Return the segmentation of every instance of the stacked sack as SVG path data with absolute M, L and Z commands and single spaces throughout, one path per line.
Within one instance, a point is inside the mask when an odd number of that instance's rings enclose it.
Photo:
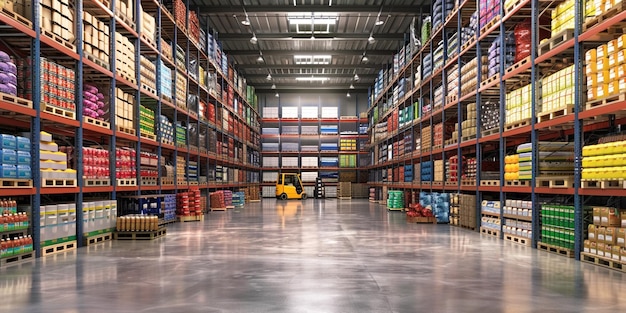
M 0 92 L 12 95 L 17 95 L 17 68 L 15 64 L 8 54 L 4 51 L 0 51 Z
M 488 77 L 498 74 L 500 70 L 500 58 L 502 53 L 501 42 L 499 38 L 493 41 L 489 48 L 488 54 L 489 56 Z M 515 38 L 511 32 L 505 34 L 505 46 L 504 50 L 505 54 L 504 67 L 507 68 L 512 65 L 515 61 Z
M 106 112 L 105 109 L 104 96 L 97 87 L 89 84 L 83 84 L 83 115 L 92 118 L 100 120 L 104 120 Z
M 454 0 L 435 0 L 433 4 L 433 19 L 432 17 L 433 24 L 431 28 L 436 29 L 444 23 L 445 19 L 453 10 L 455 5 Z

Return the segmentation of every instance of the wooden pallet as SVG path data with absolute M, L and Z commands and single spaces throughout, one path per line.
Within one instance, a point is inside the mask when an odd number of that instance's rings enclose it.
M 221 207 L 223 208 L 211 208 L 211 211 L 227 211 L 227 208 L 225 207 Z
M 517 243 L 522 245 L 531 246 L 531 242 L 532 242 L 530 238 L 520 237 L 513 235 L 504 233 L 504 239 L 512 242 Z
M 0 259 L 0 268 L 3 268 L 9 266 L 18 265 L 27 262 L 34 261 L 35 259 L 35 253 L 33 252 L 27 252 L 29 253 L 24 253 L 7 257 L 5 258 Z
M 480 29 L 480 31 L 479 35 L 485 34 L 487 31 L 488 30 L 499 22 L 501 18 L 500 15 L 497 15 L 493 17 L 492 20 L 485 25 Z
M 581 261 L 587 263 L 601 266 L 610 269 L 620 271 L 626 273 L 626 262 L 623 262 L 609 258 L 585 252 L 581 252 Z
M 135 178 L 131 178 L 133 179 L 116 179 L 116 186 L 120 187 L 127 186 L 137 186 L 137 179 Z
M 517 62 L 511 66 L 506 69 L 505 71 L 507 74 L 513 72 L 529 63 L 530 63 L 530 56 L 527 57 Z
M 505 182 L 506 186 L 523 187 L 530 187 L 530 180 L 506 180 Z
M 443 186 L 443 181 L 433 181 L 431 182 L 432 186 Z
M 140 35 L 141 39 L 142 39 L 150 46 L 155 50 L 157 50 L 157 46 L 155 42 L 154 38 L 149 38 L 145 32 L 141 32 Z
M 41 187 L 47 188 L 54 187 L 76 187 L 77 185 L 77 180 L 75 179 L 60 179 L 46 178 L 42 178 L 42 182 Z
M 538 50 L 538 55 L 542 55 L 554 49 L 558 46 L 567 41 L 573 38 L 574 34 L 574 29 L 565 29 L 557 34 L 552 36 L 549 40 L 539 45 Z
M 500 186 L 500 180 L 481 180 L 480 182 L 480 186 Z
M 621 102 L 626 101 L 626 94 L 621 94 L 617 95 L 614 95 L 602 98 L 587 102 L 586 106 L 586 110 L 589 110 L 594 108 L 613 104 Z
M 350 196 L 346 197 L 342 197 L 338 196 L 337 199 L 340 200 L 352 200 L 352 197 Z
M 525 120 L 517 121 L 512 123 L 508 123 L 504 126 L 506 130 L 510 130 L 522 127 L 527 126 L 531 124 L 531 120 L 529 119 L 523 119 Z
M 454 95 L 450 95 L 446 96 L 445 101 L 446 105 L 458 102 L 458 95 L 456 94 Z
M 456 181 L 445 181 L 444 185 L 450 187 L 454 187 L 458 186 L 458 182 Z
M 250 203 L 262 202 L 261 201 L 261 199 L 248 199 L 247 201 Z
M 474 140 L 476 139 L 476 135 L 471 135 L 469 136 L 463 136 L 461 139 L 462 142 L 465 142 L 470 140 Z
M 63 37 L 56 34 L 49 30 L 42 28 L 40 28 L 41 34 L 42 35 L 47 37 L 61 45 L 69 49 L 74 52 L 76 52 L 76 46 L 73 44 L 69 42 L 64 38 Z
M 483 87 L 488 86 L 486 85 L 491 85 L 493 82 L 498 81 L 499 81 L 500 77 L 500 75 L 499 73 L 492 76 L 481 82 L 480 86 Z
M 158 178 L 156 177 L 141 177 L 141 186 L 156 186 L 158 183 Z
M 154 134 L 149 134 L 142 132 L 140 132 L 140 137 L 144 138 L 149 140 L 156 141 L 156 135 Z
M 574 252 L 573 250 L 561 247 L 543 243 L 538 241 L 537 245 L 537 249 L 546 251 L 552 253 L 561 255 L 566 257 L 573 258 L 574 256 Z
M 174 185 L 174 181 L 173 178 L 161 177 L 160 180 L 160 185 Z
M 83 118 L 83 122 L 86 123 L 100 127 L 108 129 L 110 129 L 110 123 L 105 121 L 100 120 L 85 116 Z
M 458 138 L 453 138 L 446 140 L 444 144 L 444 146 L 449 146 L 454 145 L 458 143 Z
M 120 14 L 120 12 L 117 12 L 116 16 L 132 29 L 135 29 L 135 22 L 125 15 L 124 14 Z
M 1 13 L 9 17 L 23 25 L 28 28 L 32 30 L 33 29 L 33 25 L 31 21 L 17 13 L 3 6 L 3 7 L 0 8 L 0 13 Z
M 70 110 L 57 107 L 45 104 L 46 103 L 41 103 L 41 107 L 44 112 L 65 118 L 75 120 L 76 114 L 75 112 Z
M 476 186 L 476 180 L 474 179 L 468 180 L 470 179 L 462 179 L 461 182 L 461 186 Z
M 204 215 L 202 214 L 200 215 L 192 215 L 178 216 L 177 214 L 176 221 L 179 222 L 189 222 L 200 221 L 204 221 Z
M 112 240 L 113 238 L 113 233 L 111 232 L 108 232 L 104 233 L 85 237 L 85 246 L 88 246 Z
M 118 75 L 122 78 L 126 80 L 130 83 L 134 85 L 137 85 L 137 83 L 134 77 L 133 77 L 127 73 L 123 72 L 117 72 Z
M 483 234 L 491 236 L 498 237 L 498 239 L 500 235 L 500 231 L 498 230 L 492 229 L 490 228 L 480 227 L 480 231 L 482 235 Z
M 12 95 L 0 92 L 0 100 L 4 102 L 13 103 L 13 104 L 28 108 L 32 108 L 33 106 L 32 101 L 25 99 Z
M 110 69 L 110 64 L 107 62 L 86 51 L 83 50 L 83 53 L 84 57 L 85 57 L 92 62 L 108 70 Z
M 476 227 L 472 227 L 465 225 L 463 225 L 459 224 L 459 227 L 462 228 L 467 229 L 472 231 L 476 231 Z
M 573 176 L 550 176 L 546 177 L 536 177 L 535 179 L 536 183 L 536 187 L 562 188 L 573 188 L 574 184 L 574 180 Z
M 77 244 L 76 239 L 72 241 L 64 242 L 62 243 L 45 246 L 41 248 L 41 257 L 45 256 L 61 253 L 75 250 L 77 248 Z
M 561 108 L 547 112 L 541 112 L 538 116 L 538 122 L 545 122 L 559 117 L 564 116 L 571 114 L 573 114 L 575 109 L 573 105 L 569 105 L 565 106 L 567 107 Z
M 152 87 L 147 85 L 148 84 L 141 83 L 141 89 L 147 92 L 148 93 L 153 94 L 155 96 L 157 95 L 157 91 Z
M 110 186 L 111 184 L 111 182 L 109 178 L 103 178 L 101 179 L 83 179 L 83 186 L 86 187 L 101 187 Z
M 33 181 L 29 179 L 10 179 L 0 178 L 0 188 L 32 188 L 33 186 Z
M 125 128 L 118 125 L 116 125 L 116 130 L 120 132 L 121 132 L 134 136 L 136 134 L 134 129 L 129 128 Z
M 230 205 L 225 207 L 228 209 L 232 209 L 236 208 L 232 205 Z
M 505 15 L 507 15 L 512 11 L 518 7 L 523 3 L 521 2 L 526 2 L 523 0 L 518 0 L 514 2 L 509 2 L 509 6 L 505 6 L 504 9 Z
M 586 21 L 583 25 L 583 31 L 586 31 L 591 28 L 595 26 L 625 10 L 626 10 L 626 4 L 623 2 L 618 2 L 620 3 L 616 4 L 608 10 L 600 15 L 592 18 L 586 19 Z
M 411 217 L 407 216 L 406 219 L 407 219 L 407 223 L 429 224 L 437 224 L 437 221 L 435 217 L 421 217 L 423 216 L 417 217 Z
M 152 231 L 118 231 L 114 232 L 114 240 L 153 240 L 162 237 L 166 235 L 166 228 L 161 226 L 158 230 Z
M 601 181 L 599 180 L 581 180 L 581 188 L 586 189 L 601 189 Z

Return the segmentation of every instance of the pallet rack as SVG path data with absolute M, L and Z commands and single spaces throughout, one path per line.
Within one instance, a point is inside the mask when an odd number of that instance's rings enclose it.
M 367 118 L 360 117 L 358 112 L 366 110 L 365 103 L 356 95 L 336 105 L 339 115 L 335 118 L 323 117 L 320 113 L 324 103 L 331 101 L 337 102 L 337 99 L 324 98 L 324 96 L 302 94 L 304 95 L 292 96 L 287 94 L 280 97 L 266 96 L 260 98 L 260 107 L 278 109 L 280 114 L 276 117 L 261 117 L 262 127 L 270 127 L 279 129 L 279 134 L 261 134 L 262 142 L 274 142 L 280 145 L 285 142 L 297 143 L 299 149 L 292 151 L 284 151 L 280 148 L 276 151 L 261 150 L 262 157 L 277 157 L 279 162 L 276 166 L 262 165 L 262 172 L 293 172 L 304 173 L 312 171 L 322 172 L 326 171 L 339 172 L 340 178 L 344 172 L 355 175 L 357 182 L 365 183 L 365 172 L 360 165 L 360 161 L 366 161 L 368 152 L 364 147 L 369 135 L 359 132 L 361 126 L 367 124 Z M 339 158 L 346 155 L 356 155 L 356 162 L 355 167 L 330 167 L 321 165 L 321 157 L 335 157 Z M 314 108 L 318 112 L 315 117 L 308 117 L 299 113 L 297 117 L 282 117 L 282 111 L 283 107 Z M 342 150 L 339 142 L 343 139 L 356 140 L 355 150 Z M 284 156 L 298 158 L 297 166 L 287 167 L 280 162 Z M 322 125 L 332 125 L 337 127 L 337 134 L 323 134 L 321 130 Z M 337 151 L 326 151 L 321 148 L 322 143 L 333 143 L 337 145 Z M 318 161 L 315 165 L 302 164 L 303 157 L 316 157 Z M 303 182 L 305 188 L 310 189 L 309 195 L 314 193 L 315 180 Z M 302 134 L 303 125 L 316 128 L 316 134 Z M 283 131 L 286 126 L 297 127 L 299 133 L 287 133 Z M 303 145 L 315 145 L 320 148 L 315 151 L 306 151 L 302 149 Z M 264 181 L 261 185 L 270 188 L 275 186 L 275 182 Z M 338 184 L 339 178 L 337 182 L 325 182 L 326 187 L 335 188 Z M 348 130 L 349 134 L 341 133 Z M 268 194 L 262 195 L 268 198 Z M 273 193 L 269 197 L 274 197 Z
M 63 64 L 73 70 L 76 76 L 74 115 L 45 110 L 46 105 L 38 92 L 32 93 L 32 101 L 7 95 L 0 98 L 0 123 L 31 133 L 33 178 L 30 186 L 6 184 L 0 190 L 3 194 L 19 197 L 30 197 L 32 234 L 37 257 L 41 256 L 39 210 L 44 198 L 69 200 L 76 203 L 76 212 L 82 212 L 84 198 L 102 198 L 115 200 L 121 195 L 164 194 L 187 190 L 192 186 L 199 186 L 205 193 L 211 190 L 247 187 L 251 183 L 258 183 L 259 171 L 259 116 L 255 104 L 247 101 L 246 88 L 233 79 L 234 64 L 230 63 L 226 72 L 208 56 L 206 40 L 197 40 L 188 36 L 187 31 L 190 18 L 190 10 L 182 17 L 168 11 L 164 2 L 153 0 L 124 0 L 134 13 L 135 18 L 128 18 L 116 5 L 120 1 L 85 0 L 75 2 L 73 31 L 75 35 L 75 46 L 40 25 L 41 7 L 33 4 L 30 20 L 4 7 L 0 13 L 0 23 L 4 26 L 6 48 L 22 57 L 29 57 L 32 63 L 32 90 L 40 90 L 42 83 L 40 57 L 63 60 Z M 77 177 L 76 184 L 52 187 L 44 185 L 40 176 L 39 151 L 40 133 L 43 130 L 72 139 L 75 148 L 95 144 L 109 149 L 111 179 L 91 183 L 83 181 L 83 149 L 75 149 Z M 174 125 L 178 123 L 197 130 L 192 136 L 188 131 L 185 142 L 168 141 L 162 138 L 161 125 L 157 121 L 155 134 L 142 134 L 139 118 L 132 120 L 133 129 L 116 124 L 116 108 L 115 97 L 116 87 L 134 96 L 136 103 L 132 108 L 134 116 L 140 117 L 140 105 L 153 109 L 155 116 L 166 115 Z M 185 90 L 180 90 L 185 96 L 194 95 L 220 112 L 220 118 L 233 120 L 237 130 L 225 128 L 196 107 L 187 106 L 186 99 L 176 100 L 176 86 L 172 86 L 172 97 L 166 97 L 161 79 L 162 71 L 156 70 L 156 90 L 141 83 L 140 57 L 145 57 L 172 70 L 174 81 L 185 81 Z M 110 55 L 107 60 L 98 59 L 83 49 L 83 12 L 89 13 L 108 26 Z M 104 85 L 110 110 L 107 116 L 108 122 L 83 117 L 83 81 L 89 81 Z M 128 145 L 136 150 L 136 177 L 124 180 L 124 185 L 115 180 L 116 161 L 115 148 Z M 116 31 L 135 46 L 134 57 L 135 76 L 116 71 Z M 161 167 L 168 159 L 176 169 L 176 156 L 182 156 L 187 163 L 197 162 L 197 175 L 208 179 L 191 181 L 188 177 L 167 178 Z M 140 151 L 149 151 L 159 156 L 157 165 L 159 184 L 141 184 Z M 190 74 L 183 68 L 189 68 L 193 59 L 215 77 L 219 91 L 231 90 L 232 98 L 219 97 L 209 89 L 205 80 Z M 146 35 L 142 25 L 142 10 L 156 18 L 156 39 Z M 225 181 L 218 180 L 211 174 L 219 166 L 225 166 L 240 174 Z M 219 155 L 207 136 L 200 136 L 213 131 L 219 143 L 226 142 L 230 147 Z M 84 241 L 82 214 L 77 214 L 76 226 L 77 244 L 82 247 Z M 172 44 L 173 55 L 165 55 L 163 48 L 168 42 Z M 176 45 L 188 52 L 177 56 Z M 236 158 L 229 155 L 229 150 L 238 151 Z M 173 184 L 181 178 L 182 184 Z M 185 62 L 176 63 L 177 57 Z
M 535 0 L 495 1 L 494 5 L 499 5 L 499 14 L 492 20 L 476 29 L 476 34 L 465 44 L 459 42 L 453 55 L 444 54 L 442 66 L 426 78 L 420 70 L 427 54 L 436 50 L 439 41 L 443 41 L 443 49 L 447 52 L 448 34 L 455 32 L 459 35 L 462 28 L 468 25 L 471 14 L 485 5 L 486 1 L 462 0 L 457 2 L 441 26 L 433 30 L 428 40 L 418 47 L 410 39 L 411 59 L 388 79 L 382 89 L 370 87 L 370 106 L 368 113 L 372 133 L 377 122 L 389 120 L 394 110 L 405 108 L 424 99 L 433 103 L 435 90 L 441 85 L 444 91 L 443 104 L 413 120 L 409 125 L 372 142 L 371 156 L 377 155 L 376 149 L 397 142 L 403 134 L 411 132 L 415 138 L 430 139 L 436 134 L 432 129 L 435 124 L 451 125 L 463 123 L 464 111 L 469 103 L 478 103 L 475 126 L 476 136 L 465 137 L 458 131 L 457 138 L 447 138 L 447 145 L 430 147 L 421 141 L 421 149 L 417 150 L 413 139 L 413 150 L 408 156 L 384 161 L 372 157 L 369 185 L 375 189 L 376 199 L 384 199 L 380 192 L 385 189 L 430 191 L 471 194 L 476 195 L 477 225 L 480 225 L 480 205 L 483 200 L 494 200 L 504 204 L 507 199 L 530 201 L 533 205 L 532 216 L 521 219 L 532 223 L 532 237 L 529 242 L 535 249 L 540 241 L 540 202 L 558 198 L 563 199 L 574 206 L 575 240 L 573 254 L 579 260 L 584 236 L 584 204 L 598 202 L 619 204 L 620 198 L 626 196 L 626 189 L 581 188 L 582 148 L 592 135 L 608 133 L 624 122 L 622 110 L 626 104 L 623 94 L 601 102 L 586 102 L 584 74 L 585 49 L 592 49 L 621 35 L 622 31 L 616 31 L 626 18 L 626 12 L 613 9 L 589 21 L 584 20 L 585 3 L 576 0 L 572 9 L 575 20 L 573 29 L 553 35 L 547 42 L 539 45 L 541 15 L 554 9 L 558 3 Z M 480 70 L 476 72 L 478 84 L 469 91 L 461 89 L 461 66 L 476 57 L 479 70 L 491 42 L 498 40 L 501 48 L 505 45 L 505 34 L 525 18 L 530 18 L 532 26 L 530 55 L 516 63 L 505 66 L 504 53 L 500 53 L 498 74 L 487 78 Z M 411 182 L 386 181 L 383 171 L 433 160 L 446 160 L 452 156 L 477 158 L 477 176 L 470 182 L 461 177 L 443 182 L 415 180 Z M 574 170 L 570 177 L 552 182 L 538 179 L 539 168 L 537 143 L 541 141 L 568 141 L 574 143 Z M 539 108 L 541 79 L 559 69 L 563 65 L 574 65 L 574 103 L 560 111 L 541 112 Z M 532 181 L 504 181 L 504 157 L 518 145 L 527 142 L 532 143 Z M 512 123 L 506 121 L 506 93 L 527 84 L 531 90 L 530 107 L 530 119 L 520 119 Z M 499 101 L 499 128 L 481 132 L 481 104 L 486 101 Z M 403 78 L 413 82 L 416 73 L 422 78 L 421 82 L 407 89 L 405 97 L 390 105 L 393 89 Z M 486 160 L 501 160 L 498 181 L 493 177 L 481 177 L 481 167 Z M 455 92 L 446 93 L 447 77 L 452 69 L 457 70 L 459 85 Z M 505 216 L 502 211 L 495 216 L 504 222 Z M 427 16 L 430 12 L 420 11 L 420 16 Z M 503 238 L 503 232 L 494 232 L 498 237 Z M 393 68 L 389 65 L 382 70 Z

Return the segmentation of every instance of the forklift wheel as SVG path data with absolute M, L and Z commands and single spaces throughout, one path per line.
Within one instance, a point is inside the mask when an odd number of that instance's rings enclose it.
M 280 196 L 280 200 L 287 200 L 287 195 L 284 193 L 283 192 Z
M 304 193 L 302 195 L 302 200 L 306 200 L 307 199 L 307 195 L 308 194 Z

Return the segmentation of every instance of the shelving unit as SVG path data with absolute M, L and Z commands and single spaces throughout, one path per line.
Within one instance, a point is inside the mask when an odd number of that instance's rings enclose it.
M 365 145 L 368 135 L 364 132 L 367 119 L 359 116 L 360 109 L 365 112 L 365 103 L 360 103 L 358 97 L 336 105 L 326 104 L 330 101 L 338 102 L 337 99 L 316 95 L 292 95 L 288 94 L 278 98 L 268 96 L 260 98 L 260 104 L 263 109 L 262 128 L 263 183 L 264 197 L 274 197 L 273 187 L 278 173 L 283 171 L 300 173 L 307 192 L 313 195 L 316 178 L 321 177 L 326 186 L 325 197 L 337 197 L 336 189 L 338 182 L 352 182 L 367 183 L 366 174 L 361 165 L 368 159 Z
M 75 78 L 76 85 L 64 87 L 65 102 L 53 101 L 47 93 L 29 92 L 21 84 L 17 90 L 22 97 L 3 94 L 0 100 L 0 122 L 13 132 L 29 132 L 31 142 L 32 184 L 3 184 L 2 192 L 27 201 L 32 209 L 31 221 L 34 251 L 41 256 L 40 207 L 69 200 L 78 212 L 84 211 L 86 200 L 115 200 L 122 196 L 139 196 L 149 194 L 172 194 L 199 187 L 203 194 L 216 189 L 258 188 L 260 173 L 260 124 L 254 88 L 248 86 L 219 48 L 216 36 L 209 30 L 200 29 L 195 12 L 181 9 L 190 5 L 181 1 L 130 0 L 112 1 L 85 0 L 73 2 L 68 20 L 49 29 L 49 25 L 41 24 L 41 15 L 56 8 L 27 5 L 31 1 L 20 1 L 0 12 L 0 23 L 3 27 L 3 49 L 22 64 L 28 72 L 18 72 L 18 79 L 26 79 L 25 73 L 31 73 L 30 90 L 41 90 L 49 70 L 39 59 L 56 60 Z M 76 180 L 64 179 L 68 183 L 50 185 L 41 175 L 41 131 L 49 131 L 60 146 L 75 147 L 68 154 L 68 165 L 75 170 Z M 92 166 L 86 159 L 91 157 L 104 158 L 108 161 L 102 172 L 92 173 L 85 167 Z M 76 214 L 75 233 L 79 246 L 84 242 L 83 214 Z M 99 112 L 92 104 L 94 93 L 103 95 L 97 99 L 107 106 Z M 92 147 L 107 152 L 108 156 L 86 154 L 84 147 Z M 182 137 L 175 136 L 177 128 L 182 130 Z M 183 169 L 182 173 L 176 171 L 177 165 Z
M 583 147 L 597 142 L 608 134 L 618 132 L 624 121 L 624 90 L 615 83 L 598 82 L 599 70 L 610 71 L 606 66 L 624 62 L 605 54 L 606 62 L 591 64 L 603 55 L 589 52 L 609 43 L 616 52 L 624 49 L 616 42 L 622 38 L 621 24 L 626 18 L 620 2 L 617 8 L 595 9 L 593 4 L 579 1 L 547 2 L 533 0 L 509 1 L 484 1 L 466 0 L 455 2 L 454 8 L 433 14 L 423 12 L 409 43 L 398 53 L 397 62 L 382 69 L 375 85 L 370 90 L 368 117 L 370 122 L 371 158 L 369 185 L 377 200 L 384 200 L 384 189 L 455 193 L 476 195 L 477 225 L 481 225 L 481 204 L 486 200 L 498 203 L 499 209 L 487 215 L 506 227 L 496 225 L 494 234 L 504 239 L 511 230 L 506 223 L 518 224 L 532 235 L 521 243 L 536 247 L 541 238 L 541 205 L 559 203 L 558 199 L 573 207 L 573 255 L 579 259 L 583 246 L 586 213 L 583 204 L 605 203 L 619 207 L 626 190 L 616 183 L 616 188 L 608 189 L 609 183 L 601 183 L 601 179 L 581 181 Z M 573 157 L 567 160 L 574 166 L 565 170 L 565 176 L 546 176 L 556 165 L 544 160 L 537 144 L 541 142 L 569 142 L 573 147 Z M 532 202 L 531 216 L 513 216 L 503 211 L 505 200 Z M 530 146 L 525 164 L 515 163 L 514 172 L 504 161 L 506 156 L 515 155 L 518 146 L 527 142 Z M 397 168 L 413 167 L 413 181 L 401 180 Z M 435 29 L 429 30 L 430 21 L 422 23 L 427 15 L 444 17 Z M 398 125 L 398 115 L 413 110 L 413 118 Z M 528 36 L 515 38 L 515 30 L 526 29 Z M 466 175 L 469 167 L 475 167 L 473 175 Z M 512 52 L 511 40 L 517 41 Z M 454 171 L 449 164 L 458 164 Z M 404 145 L 404 151 L 395 148 Z

